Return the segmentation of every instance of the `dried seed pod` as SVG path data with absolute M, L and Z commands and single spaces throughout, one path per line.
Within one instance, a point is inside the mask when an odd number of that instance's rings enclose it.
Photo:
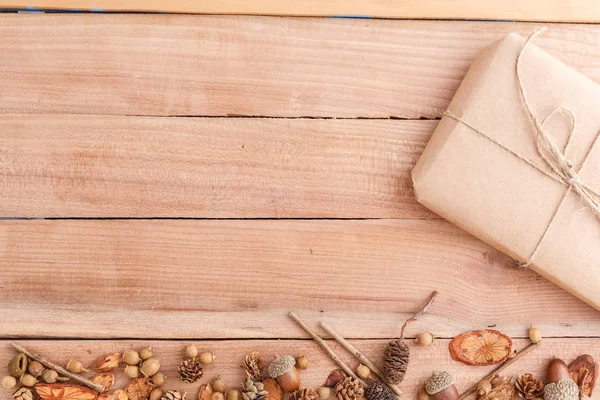
M 365 365 L 364 364 L 360 364 L 356 369 L 356 372 L 359 377 L 364 380 L 368 379 L 369 378 L 371 374 L 371 370 Z
M 221 392 L 213 392 L 211 395 L 211 400 L 225 400 L 224 394 Z
M 212 378 L 210 382 L 211 386 L 212 384 L 213 391 L 224 393 L 225 393 L 226 385 L 224 380 L 220 375 L 216 375 L 218 376 Z
M 130 350 L 123 353 L 123 362 L 129 365 L 137 365 L 141 362 L 141 358 L 138 352 Z
M 302 388 L 292 392 L 289 396 L 289 400 L 318 400 L 319 398 L 318 393 L 312 388 Z
M 331 391 L 332 390 L 328 387 L 324 386 L 322 387 L 320 387 L 317 391 L 317 393 L 320 399 L 323 400 L 330 398 L 332 394 Z
M 379 381 L 373 381 L 365 390 L 365 396 L 367 400 L 396 400 L 398 399 L 395 393 L 391 390 L 389 386 Z
M 179 378 L 184 382 L 189 383 L 193 383 L 197 381 L 202 377 L 203 373 L 203 368 L 201 363 L 196 359 L 191 358 L 183 361 L 178 368 Z
M 177 390 L 172 390 L 163 394 L 163 395 L 160 400 L 186 400 L 186 393 L 182 393 Z
M 14 392 L 12 396 L 14 400 L 33 400 L 34 398 L 32 390 L 28 388 L 23 387 Z
M 458 391 L 455 385 L 453 376 L 447 372 L 442 371 L 433 373 L 431 377 L 428 380 L 425 386 L 425 391 L 430 395 L 433 400 L 457 400 L 459 397 Z
M 33 375 L 29 374 L 25 374 L 21 376 L 20 381 L 21 384 L 26 387 L 34 387 L 37 382 L 37 380 Z
M 79 360 L 69 360 L 66 365 L 66 369 L 71 372 L 78 374 L 82 372 L 86 372 L 88 371 Z
M 588 397 L 592 397 L 596 382 L 600 373 L 600 368 L 591 355 L 583 354 L 569 364 L 569 371 L 571 379 L 573 379 L 580 389 L 581 394 Z
M 213 363 L 216 358 L 214 353 L 208 352 L 204 352 L 200 354 L 199 359 L 202 364 L 209 364 Z
M 152 384 L 156 385 L 157 386 L 163 386 L 166 381 L 166 375 L 162 372 L 158 371 L 155 375 L 152 376 L 151 380 Z
M 532 324 L 530 326 L 529 333 L 529 337 L 532 343 L 537 344 L 537 343 L 541 342 L 542 338 L 541 331 Z
M 419 334 L 418 334 L 415 340 L 415 341 L 417 345 L 425 347 L 431 345 L 434 341 L 434 337 L 432 333 L 428 332 L 424 332 Z
M 30 361 L 28 364 L 28 372 L 36 378 L 43 374 L 44 370 L 45 372 L 45 367 L 38 361 Z
M 296 364 L 299 369 L 303 370 L 308 368 L 309 361 L 307 357 L 305 355 L 301 355 L 296 358 Z
M 146 360 L 152 358 L 153 356 L 153 351 L 151 347 L 144 347 L 140 349 L 139 354 L 139 355 L 142 360 Z
M 127 365 L 124 370 L 124 374 L 128 377 L 132 379 L 135 379 L 140 377 L 140 368 L 136 365 Z
M 357 379 L 351 377 L 347 377 L 336 385 L 333 391 L 334 396 L 339 400 L 357 400 L 364 395 L 364 385 Z
M 113 373 L 107 372 L 105 373 L 100 373 L 93 377 L 92 380 L 93 382 L 101 385 L 104 386 L 105 390 L 104 391 L 108 390 L 114 385 L 115 381 L 115 376 Z
M 198 355 L 198 351 L 197 347 L 193 344 L 189 344 L 191 345 L 186 346 L 184 351 L 187 358 L 196 358 Z
M 160 362 L 156 359 L 152 358 L 148 358 L 150 359 L 147 359 L 141 364 L 140 371 L 144 376 L 149 377 L 153 376 L 155 374 L 159 371 L 160 367 Z
M 9 362 L 8 367 L 8 373 L 12 376 L 16 378 L 20 378 L 24 374 L 26 373 L 28 365 L 28 360 L 26 355 L 22 353 L 19 353 Z
M 287 355 L 285 356 L 278 356 L 269 366 L 268 370 L 271 377 L 276 379 L 284 391 L 288 392 L 292 392 L 300 388 L 301 382 L 299 371 L 295 366 L 296 360 L 291 356 Z
M 49 384 L 57 383 L 59 375 L 58 374 L 55 370 L 49 369 L 44 372 L 44 373 L 42 377 L 43 381 Z
M 229 389 L 225 394 L 225 400 L 240 400 L 241 398 L 241 393 L 237 390 L 233 389 Z
M 93 369 L 98 372 L 108 372 L 117 368 L 118 368 L 122 359 L 122 353 L 111 353 L 113 354 L 108 354 L 99 358 L 94 365 Z
M 259 356 L 261 355 L 257 352 L 253 352 L 245 357 L 245 361 L 243 366 L 245 370 L 247 376 L 248 376 L 254 380 L 259 381 L 262 379 L 262 371 L 264 363 L 263 359 Z
M 162 389 L 160 387 L 156 387 L 151 391 L 149 396 L 149 400 L 160 400 L 162 397 L 164 393 Z
M 538 398 L 543 394 L 544 390 L 544 383 L 540 380 L 536 378 L 530 373 L 527 373 L 522 375 L 516 380 L 515 384 L 515 388 L 520 397 L 526 400 L 534 400 Z
M 14 377 L 9 375 L 3 377 L 1 383 L 2 387 L 7 390 L 11 390 L 15 388 L 17 384 L 17 379 Z

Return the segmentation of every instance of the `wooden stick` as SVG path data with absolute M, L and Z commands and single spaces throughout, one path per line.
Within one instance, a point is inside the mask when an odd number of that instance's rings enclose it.
M 426 305 L 411 317 L 405 321 L 401 329 L 401 333 L 400 338 L 404 340 L 404 332 L 407 325 L 412 322 L 415 321 L 427 312 L 427 311 L 434 302 L 439 292 L 435 291 L 432 294 L 430 299 Z
M 398 396 L 402 396 L 403 392 L 398 386 L 387 381 L 382 371 L 376 366 L 368 359 L 357 349 L 333 329 L 323 322 L 321 322 L 320 325 L 323 329 L 333 336 L 335 340 L 339 343 L 356 357 L 359 361 L 365 365 L 383 382 L 388 385 L 391 390 Z
M 60 374 L 65 376 L 86 386 L 100 393 L 102 393 L 105 389 L 105 387 L 77 374 L 73 373 L 58 365 L 46 359 L 38 354 L 34 354 L 29 351 L 19 344 L 11 341 L 10 346 L 32 359 L 36 360 L 46 367 L 52 369 L 56 371 Z
M 492 378 L 511 365 L 524 355 L 541 345 L 541 341 L 537 343 L 531 343 L 521 351 L 516 354 L 514 358 L 508 360 L 478 382 L 467 391 L 460 395 L 459 400 L 461 400 L 476 392 L 478 385 L 482 382 L 488 380 Z
M 334 352 L 327 344 L 324 340 L 309 328 L 294 312 L 290 312 L 289 317 L 292 319 L 310 335 L 330 356 L 345 373 L 353 378 L 358 380 L 366 387 L 366 383 L 355 374 Z

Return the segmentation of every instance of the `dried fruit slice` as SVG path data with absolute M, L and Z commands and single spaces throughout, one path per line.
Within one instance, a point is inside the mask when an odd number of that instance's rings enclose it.
M 479 397 L 478 400 L 513 400 L 515 397 L 515 391 L 511 384 L 503 384 L 496 387 L 488 394 L 484 396 Z
M 53 384 L 36 384 L 35 389 L 40 399 L 45 400 L 96 400 L 98 395 L 93 391 L 87 388 L 75 385 Z
M 468 332 L 458 336 L 451 341 L 449 346 L 452 358 L 457 361 L 470 365 L 484 366 L 501 363 L 508 359 L 511 353 L 512 345 L 512 341 L 510 337 L 495 330 L 480 330 L 478 331 Z

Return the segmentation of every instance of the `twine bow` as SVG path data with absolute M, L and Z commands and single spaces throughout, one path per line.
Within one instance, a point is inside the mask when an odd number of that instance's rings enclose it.
M 494 138 L 477 129 L 447 109 L 444 115 L 457 121 L 504 149 L 520 160 L 528 164 L 546 176 L 555 180 L 566 188 L 565 192 L 549 223 L 546 227 L 541 237 L 529 258 L 520 264 L 525 267 L 529 266 L 538 252 L 545 238 L 572 189 L 595 216 L 600 217 L 600 193 L 582 181 L 580 174 L 583 167 L 589 158 L 600 138 L 600 130 L 580 165 L 576 169 L 566 155 L 576 127 L 576 119 L 574 114 L 567 106 L 560 106 L 555 109 L 540 122 L 533 112 L 522 83 L 522 77 L 520 68 L 522 57 L 527 47 L 534 37 L 547 29 L 542 28 L 529 36 L 523 45 L 517 57 L 516 68 L 516 75 L 519 93 L 535 130 L 535 141 L 537 152 L 544 162 L 547 168 L 542 167 L 509 148 Z M 543 128 L 548 119 L 557 113 L 558 111 L 568 118 L 570 124 L 568 138 L 564 148 L 560 149 L 551 135 Z

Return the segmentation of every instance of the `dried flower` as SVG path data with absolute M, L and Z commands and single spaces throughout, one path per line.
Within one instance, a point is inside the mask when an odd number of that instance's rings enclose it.
M 260 381 L 262 378 L 262 371 L 264 364 L 263 360 L 258 352 L 253 352 L 245 357 L 245 361 L 243 366 L 247 375 L 254 380 Z
M 364 387 L 362 383 L 358 380 L 351 377 L 347 377 L 337 384 L 334 389 L 334 396 L 339 400 L 356 400 L 364 395 Z
M 127 394 L 123 389 L 122 391 L 121 389 L 106 393 L 103 393 L 99 395 L 97 400 L 128 400 L 128 398 Z
M 154 388 L 155 386 L 148 382 L 148 378 L 144 377 L 131 380 L 125 388 L 127 395 L 129 400 L 145 400 L 149 397 L 150 393 Z
M 536 378 L 530 373 L 526 373 L 518 378 L 515 384 L 515 388 L 517 392 L 523 399 L 528 400 L 532 400 L 536 399 L 542 395 L 544 390 L 544 385 L 542 381 Z
M 179 377 L 183 382 L 189 383 L 193 383 L 197 381 L 202 377 L 203 373 L 203 368 L 201 363 L 196 359 L 191 358 L 183 361 L 180 365 L 178 369 Z
M 483 366 L 501 363 L 508 359 L 512 351 L 512 341 L 510 337 L 495 330 L 481 330 L 479 331 L 467 332 L 453 339 L 450 343 L 450 350 L 452 358 L 456 361 L 462 362 L 468 365 L 479 365 Z
M 118 368 L 120 363 L 122 359 L 122 353 L 112 353 L 114 354 L 109 354 L 102 357 L 97 360 L 95 365 L 93 369 L 99 372 L 107 372 Z
M 578 386 L 582 394 L 588 397 L 591 397 L 598 377 L 600 373 L 600 368 L 591 355 L 584 354 L 575 359 L 569 366 L 569 374 Z
M 92 378 L 92 381 L 105 387 L 105 392 L 109 389 L 114 385 L 115 381 L 115 375 L 112 373 L 107 373 L 109 372 L 105 373 L 102 373 L 98 374 Z

